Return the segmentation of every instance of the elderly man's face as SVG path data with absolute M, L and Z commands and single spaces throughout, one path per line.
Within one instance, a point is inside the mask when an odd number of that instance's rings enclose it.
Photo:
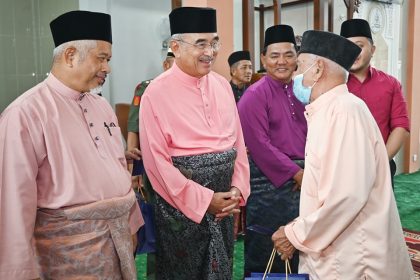
M 75 59 L 74 71 L 76 76 L 76 82 L 78 85 L 79 91 L 83 92 L 87 92 L 98 87 L 102 86 L 105 82 L 107 74 L 111 72 L 109 62 L 111 58 L 112 54 L 112 46 L 109 42 L 103 41 L 97 41 L 97 45 L 96 48 L 90 49 L 87 53 L 85 59 L 80 60 L 80 56 Z
M 267 47 L 267 51 L 265 55 L 261 55 L 261 57 L 264 67 L 267 71 L 267 74 L 274 79 L 286 83 L 290 82 L 294 71 L 295 71 L 297 58 L 296 51 L 292 43 L 283 42 L 271 44 Z
M 216 33 L 190 33 L 182 35 L 182 40 L 177 42 L 177 48 L 172 50 L 176 53 L 176 62 L 178 67 L 186 73 L 197 78 L 201 78 L 210 72 L 218 53 L 219 43 L 219 38 Z
M 302 53 L 298 56 L 297 61 L 297 69 L 295 73 L 296 75 L 303 74 L 303 78 L 302 83 L 305 87 L 310 87 L 314 85 L 313 74 L 315 70 L 311 71 L 309 70 L 314 69 L 316 60 L 314 55 L 313 55 L 306 53 Z
M 240 82 L 241 83 L 249 83 L 251 79 L 252 75 L 252 65 L 251 61 L 247 60 L 241 60 L 234 64 L 231 70 L 232 78 Z
M 350 37 L 348 39 L 360 47 L 362 50 L 358 57 L 351 67 L 350 72 L 357 72 L 366 69 L 369 65 L 375 51 L 375 46 L 370 42 L 368 38 L 364 37 Z

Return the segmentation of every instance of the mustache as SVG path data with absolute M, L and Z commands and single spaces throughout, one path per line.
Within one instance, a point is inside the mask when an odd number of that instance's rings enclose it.
M 199 60 L 205 62 L 211 62 L 215 59 L 214 58 L 213 56 L 203 55 L 199 57 Z

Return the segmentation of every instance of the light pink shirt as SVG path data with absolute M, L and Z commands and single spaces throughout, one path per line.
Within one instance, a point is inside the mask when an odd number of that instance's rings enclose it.
M 213 195 L 213 191 L 198 184 L 182 175 L 178 169 L 173 166 L 171 157 L 225 151 L 235 147 L 238 151 L 231 184 L 241 191 L 243 199 L 246 200 L 250 193 L 249 178 L 249 167 L 240 123 L 232 90 L 228 82 L 221 76 L 213 72 L 199 79 L 188 75 L 181 71 L 175 63 L 172 68 L 162 74 L 151 82 L 143 95 L 140 110 L 140 141 L 144 164 L 149 178 L 156 192 L 170 204 L 198 224 L 202 219 L 209 205 Z
M 131 189 L 130 175 L 127 171 L 120 129 L 113 110 L 104 98 L 91 94 L 83 95 L 67 87 L 51 74 L 48 78 L 16 99 L 2 114 L 0 120 L 0 279 L 32 279 L 38 277 L 31 239 L 32 239 L 37 208 L 57 209 L 63 207 L 89 203 L 111 198 L 125 196 Z M 137 205 L 133 207 L 130 222 L 132 234 L 144 223 Z M 110 127 L 110 133 L 103 122 L 116 127 Z
M 377 279 L 399 279 L 404 280 L 413 279 L 413 274 L 391 185 L 389 163 L 386 150 L 379 128 L 363 101 L 348 92 L 346 85 L 340 85 L 322 95 L 311 104 L 306 106 L 306 115 L 308 122 L 308 133 L 305 151 L 305 168 L 302 186 L 299 217 L 285 228 L 286 236 L 297 249 L 301 251 L 300 256 L 299 272 L 310 274 L 312 280 L 340 279 L 344 280 Z

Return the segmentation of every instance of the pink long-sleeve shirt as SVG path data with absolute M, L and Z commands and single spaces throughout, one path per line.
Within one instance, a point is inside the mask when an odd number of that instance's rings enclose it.
M 343 279 L 347 280 L 372 279 L 413 279 L 413 274 L 391 185 L 388 157 L 381 133 L 367 107 L 360 99 L 349 93 L 346 85 L 339 85 L 322 95 L 305 108 L 308 122 L 308 133 L 305 151 L 305 170 L 302 185 L 300 207 L 300 215 L 296 220 L 285 227 L 286 236 L 300 252 L 299 272 L 309 273 L 313 280 Z
M 182 71 L 175 63 L 172 68 L 153 80 L 144 93 L 140 109 L 140 141 L 145 169 L 155 191 L 170 204 L 195 222 L 199 223 L 206 212 L 213 195 L 213 191 L 198 184 L 182 175 L 178 169 L 173 166 L 171 157 L 226 151 L 236 147 L 237 153 L 232 181 L 232 185 L 241 191 L 242 197 L 245 201 L 250 194 L 249 177 L 249 167 L 240 123 L 232 90 L 228 82 L 221 76 L 213 72 L 199 79 L 188 75 Z
M 16 99 L 0 116 L 0 269 L 0 279 L 37 279 L 38 274 L 32 240 L 37 208 L 53 209 L 90 203 L 105 199 L 124 196 L 131 190 L 131 179 L 126 167 L 120 129 L 113 110 L 104 98 L 91 94 L 82 94 L 67 87 L 51 74 L 48 78 Z M 133 234 L 143 223 L 137 203 L 131 211 L 130 220 L 131 230 Z M 105 127 L 104 122 L 109 126 L 109 130 Z

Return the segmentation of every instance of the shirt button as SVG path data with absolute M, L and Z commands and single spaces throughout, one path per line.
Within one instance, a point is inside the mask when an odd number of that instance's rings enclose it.
M 292 115 L 296 114 L 294 113 L 296 112 L 292 112 Z
M 95 139 L 95 141 L 99 141 L 99 137 L 97 136 L 93 139 Z
M 87 113 L 87 109 L 82 110 L 85 112 L 83 113 Z
M 89 123 L 89 126 L 92 127 L 95 125 L 93 123 Z
M 291 103 L 292 106 L 294 106 L 294 103 Z

